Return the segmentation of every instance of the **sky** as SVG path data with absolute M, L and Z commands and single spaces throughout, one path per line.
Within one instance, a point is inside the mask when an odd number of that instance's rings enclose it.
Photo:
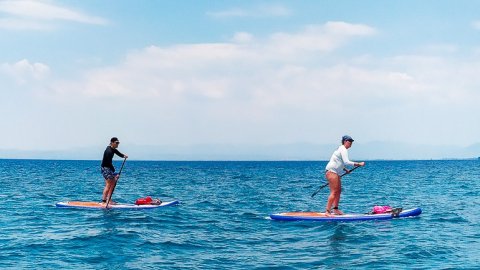
M 342 135 L 349 134 L 360 144 L 389 143 L 446 147 L 466 147 L 480 142 L 479 108 L 480 92 L 480 2 L 431 0 L 419 1 L 247 1 L 216 1 L 36 0 L 0 0 L 0 151 L 55 151 L 104 147 L 112 136 L 120 137 L 122 148 L 134 152 L 135 147 L 162 146 L 204 146 L 221 145 L 261 147 L 296 144 L 338 144 Z

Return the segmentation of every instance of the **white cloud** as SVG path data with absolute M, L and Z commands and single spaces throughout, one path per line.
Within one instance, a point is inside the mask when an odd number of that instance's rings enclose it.
M 375 29 L 364 25 L 349 24 L 342 22 L 330 22 L 323 25 L 312 25 L 297 33 L 277 33 L 263 40 L 254 37 L 248 33 L 236 33 L 232 43 L 189 44 L 166 47 L 152 46 L 129 54 L 121 65 L 92 70 L 86 73 L 83 81 L 56 88 L 60 94 L 67 89 L 76 89 L 82 94 L 89 97 L 125 97 L 131 99 L 157 99 L 164 103 L 187 102 L 200 99 L 207 103 L 221 100 L 226 103 L 247 105 L 260 110 L 268 110 L 277 106 L 315 111 L 319 102 L 326 104 L 337 104 L 342 102 L 343 94 L 360 99 L 382 100 L 377 106 L 383 107 L 408 102 L 414 104 L 431 102 L 441 104 L 453 101 L 444 95 L 438 95 L 438 91 L 448 91 L 444 86 L 457 84 L 458 80 L 447 79 L 450 70 L 449 63 L 439 57 L 413 56 L 400 56 L 388 59 L 377 59 L 370 57 L 362 57 L 334 65 L 322 64 L 319 60 L 324 60 L 337 49 L 356 36 L 367 36 L 375 34 Z M 443 82 L 440 90 L 434 82 Z M 457 92 L 467 94 L 465 89 Z M 457 101 L 461 95 L 457 94 Z M 324 105 L 325 109 L 331 105 Z
M 291 15 L 291 11 L 287 7 L 280 5 L 260 5 L 262 6 L 257 6 L 249 9 L 245 8 L 232 8 L 227 10 L 219 11 L 208 12 L 207 15 L 214 18 L 221 19 L 225 18 L 246 17 L 257 17 L 255 18 L 264 17 L 285 17 Z
M 38 21 L 26 19 L 8 18 L 4 18 L 0 19 L 0 29 L 17 30 L 52 30 L 55 26 L 50 23 L 39 23 Z
M 0 72 L 1 72 L 13 78 L 17 83 L 21 84 L 25 84 L 30 81 L 37 81 L 45 79 L 50 73 L 50 68 L 46 65 L 42 63 L 30 63 L 28 60 L 24 59 L 12 64 L 8 63 L 4 63 L 0 65 Z
M 312 65 L 313 58 L 308 57 L 313 52 L 327 53 L 339 48 L 350 39 L 356 36 L 374 35 L 375 30 L 367 26 L 351 24 L 340 22 L 330 22 L 324 25 L 310 26 L 296 34 L 277 33 L 264 40 L 256 40 L 250 33 L 237 33 L 233 39 L 235 43 L 220 43 L 179 45 L 165 48 L 153 46 L 129 54 L 120 66 L 103 68 L 91 71 L 85 74 L 84 86 L 73 88 L 82 89 L 83 93 L 89 96 L 125 96 L 142 98 L 152 96 L 167 99 L 176 99 L 182 96 L 222 99 L 252 98 L 256 96 L 262 96 L 265 90 L 259 88 L 268 88 L 274 90 L 281 86 L 275 86 L 277 80 L 296 80 L 290 77 L 284 78 L 284 72 L 296 72 L 295 76 L 310 76 L 312 72 L 301 65 Z M 270 80 L 274 85 L 266 85 Z M 271 100 L 277 99 L 273 96 Z
M 288 33 L 278 33 L 273 35 L 271 47 L 275 48 L 275 50 L 284 53 L 295 53 L 301 50 L 327 52 L 332 51 L 343 45 L 347 41 L 356 36 L 369 36 L 374 35 L 376 31 L 371 27 L 359 24 L 351 24 L 343 22 L 329 22 L 324 25 L 311 25 L 301 32 L 292 34 Z
M 52 29 L 54 25 L 52 23 L 56 21 L 66 21 L 89 24 L 103 25 L 107 24 L 107 20 L 99 17 L 88 15 L 82 12 L 59 6 L 50 1 L 16 0 L 5 0 L 0 2 L 0 13 L 5 13 L 7 17 L 0 19 L 0 29 L 25 30 L 39 30 Z

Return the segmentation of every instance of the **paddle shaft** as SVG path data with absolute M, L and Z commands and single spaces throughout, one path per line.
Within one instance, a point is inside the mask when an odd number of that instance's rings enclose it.
M 112 189 L 112 190 L 111 194 L 110 194 L 106 204 L 105 208 L 108 208 L 108 206 L 111 200 L 111 198 L 115 189 L 117 183 L 119 178 L 120 178 L 121 173 L 123 168 L 126 161 L 126 159 L 125 157 L 121 166 L 120 171 L 119 171 L 117 180 L 116 180 Z
M 313 198 L 320 190 L 329 185 L 329 183 L 327 183 L 323 185 L 316 190 L 311 196 Z M 343 173 L 345 174 L 340 175 L 340 177 L 342 177 L 347 174 L 348 174 L 356 169 L 360 167 L 361 166 L 355 166 L 353 169 L 348 172 Z

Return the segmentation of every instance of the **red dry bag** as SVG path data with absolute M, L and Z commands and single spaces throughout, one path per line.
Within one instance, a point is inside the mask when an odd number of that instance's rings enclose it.
M 148 196 L 144 198 L 140 198 L 135 201 L 135 204 L 138 205 L 142 205 L 151 204 L 152 202 L 152 198 L 149 196 Z

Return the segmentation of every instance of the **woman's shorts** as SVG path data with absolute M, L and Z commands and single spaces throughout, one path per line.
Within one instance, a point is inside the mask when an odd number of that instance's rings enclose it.
M 118 174 L 114 172 L 111 168 L 105 167 L 101 167 L 101 172 L 103 176 L 106 180 L 112 179 L 116 179 L 115 178 Z

